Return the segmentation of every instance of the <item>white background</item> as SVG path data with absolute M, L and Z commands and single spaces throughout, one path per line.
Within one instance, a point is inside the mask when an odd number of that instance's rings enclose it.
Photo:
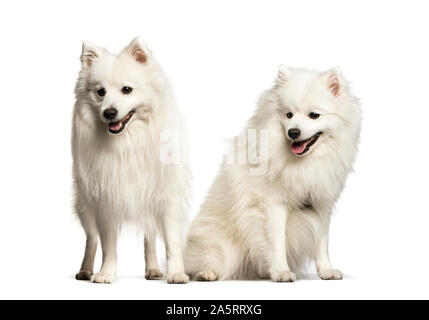
M 123 1 L 2 1 L 0 5 L 1 58 L 0 63 L 1 148 L 0 167 L 1 204 L 0 209 L 0 298 L 78 298 L 197 299 L 380 298 L 429 298 L 429 221 L 427 200 L 429 107 L 428 98 L 429 51 L 427 33 L 429 29 L 427 2 L 423 1 L 209 1 Z M 272 84 L 279 64 L 324 70 L 336 65 L 341 66 L 344 76 L 351 81 L 355 94 L 361 98 L 364 115 L 359 157 L 333 218 L 330 249 L 332 262 L 346 274 L 343 281 L 300 280 L 294 283 L 249 282 L 195 283 L 178 286 L 168 285 L 161 281 L 149 282 L 144 279 L 143 241 L 130 234 L 123 235 L 120 243 L 118 280 L 112 285 L 99 285 L 73 280 L 82 259 L 85 237 L 72 212 L 70 132 L 74 85 L 80 66 L 79 58 L 82 40 L 89 39 L 117 53 L 137 34 L 144 38 L 166 71 L 175 89 L 178 102 L 188 122 L 194 180 L 193 205 L 190 217 L 194 216 L 218 169 L 225 146 L 224 140 L 238 134 L 253 111 L 258 95 Z M 164 261 L 161 249 L 158 257 Z

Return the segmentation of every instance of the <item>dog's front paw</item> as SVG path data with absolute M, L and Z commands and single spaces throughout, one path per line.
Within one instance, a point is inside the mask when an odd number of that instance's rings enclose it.
M 215 281 L 219 278 L 218 277 L 213 271 L 205 271 L 197 273 L 195 277 L 197 281 Z
M 167 283 L 172 284 L 185 284 L 189 282 L 189 278 L 186 274 L 182 272 L 177 272 L 179 273 L 175 273 L 168 275 L 167 276 Z
M 114 275 L 106 273 L 99 272 L 91 277 L 91 281 L 95 283 L 111 283 L 114 281 L 115 277 Z
M 275 282 L 292 282 L 296 280 L 296 275 L 292 272 L 288 270 L 284 271 L 274 272 L 271 274 L 271 280 Z
M 158 280 L 163 278 L 163 275 L 160 270 L 152 269 L 148 270 L 147 270 L 145 274 L 145 278 L 148 280 Z
M 93 271 L 85 270 L 81 270 L 75 275 L 75 279 L 78 280 L 91 280 L 92 272 Z
M 318 273 L 320 278 L 324 280 L 341 280 L 343 277 L 341 271 L 334 269 L 320 269 Z

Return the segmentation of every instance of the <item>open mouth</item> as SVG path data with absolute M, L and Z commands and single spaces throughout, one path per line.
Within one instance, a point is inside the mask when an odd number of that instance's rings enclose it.
M 319 132 L 317 133 L 311 137 L 305 140 L 294 142 L 293 143 L 291 149 L 292 152 L 297 155 L 303 155 L 309 151 L 312 145 L 313 146 L 314 145 L 322 133 L 323 132 Z
M 109 132 L 113 134 L 117 134 L 121 132 L 129 121 L 135 112 L 136 111 L 130 111 L 124 118 L 118 121 L 114 122 L 110 122 L 108 125 Z

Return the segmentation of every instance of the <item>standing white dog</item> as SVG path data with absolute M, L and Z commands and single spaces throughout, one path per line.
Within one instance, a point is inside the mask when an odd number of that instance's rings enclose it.
M 186 139 L 181 116 L 177 108 L 169 84 L 149 50 L 140 38 L 136 38 L 118 55 L 112 55 L 106 50 L 88 42 L 84 42 L 81 58 L 82 66 L 75 90 L 76 100 L 73 116 L 72 146 L 75 195 L 75 210 L 87 236 L 85 254 L 80 271 L 75 278 L 79 280 L 90 280 L 100 283 L 111 283 L 115 278 L 117 259 L 117 237 L 124 223 L 130 223 L 145 231 L 146 279 L 156 279 L 162 277 L 156 257 L 156 242 L 157 232 L 161 233 L 166 245 L 166 278 L 169 283 L 186 283 L 190 279 L 184 272 L 182 253 L 183 228 L 186 219 L 187 199 L 190 181 L 190 173 L 186 159 Z M 100 237 L 103 257 L 101 270 L 93 276 L 94 259 L 98 243 Z
M 296 280 L 295 273 L 306 260 L 315 259 L 319 276 L 323 279 L 342 279 L 342 273 L 331 266 L 328 254 L 328 235 L 331 213 L 342 190 L 355 158 L 360 131 L 361 113 L 358 101 L 350 92 L 348 84 L 337 67 L 323 73 L 305 70 L 293 69 L 281 66 L 274 87 L 264 93 L 261 98 L 256 113 L 250 120 L 245 132 L 247 136 L 236 138 L 233 149 L 224 162 L 220 172 L 190 229 L 185 256 L 186 270 L 197 279 L 208 281 L 228 279 L 270 278 L 274 281 L 287 282 Z

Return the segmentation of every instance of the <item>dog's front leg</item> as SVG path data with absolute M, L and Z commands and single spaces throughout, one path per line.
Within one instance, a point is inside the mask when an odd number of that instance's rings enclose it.
M 296 278 L 295 274 L 290 271 L 287 261 L 286 254 L 286 231 L 287 211 L 285 207 L 280 205 L 266 207 L 266 215 L 267 213 L 266 234 L 268 241 L 269 258 L 270 270 L 269 269 L 271 280 L 278 282 L 293 282 Z
M 92 277 L 91 281 L 98 283 L 112 283 L 114 280 L 116 275 L 117 257 L 117 239 L 118 231 L 116 227 L 108 223 L 101 223 L 97 221 L 99 232 L 102 250 L 103 257 L 102 258 L 102 265 L 100 271 Z
M 78 280 L 90 280 L 93 273 L 94 262 L 97 249 L 98 241 L 97 237 L 92 235 L 87 235 L 87 237 L 84 257 L 81 266 L 80 271 L 76 274 L 75 278 Z
M 86 207 L 82 207 L 81 202 L 78 201 L 76 205 L 76 211 L 79 217 L 87 238 L 84 257 L 81 266 L 80 271 L 76 274 L 75 278 L 78 280 L 90 280 L 93 274 L 94 262 L 98 245 L 98 233 L 93 212 Z
M 327 222 L 323 222 L 320 228 L 316 245 L 315 260 L 318 273 L 319 277 L 324 280 L 342 280 L 342 275 L 341 271 L 334 269 L 331 264 L 329 257 L 328 249 L 329 231 L 329 221 L 325 221 Z
M 155 231 L 147 230 L 145 236 L 144 242 L 145 252 L 145 257 L 146 267 L 145 276 L 147 280 L 156 280 L 164 277 L 159 268 L 156 252 L 156 235 Z
M 170 204 L 166 209 L 162 218 L 162 224 L 163 236 L 166 248 L 166 256 L 167 282 L 174 284 L 181 284 L 189 282 L 189 277 L 184 273 L 183 252 L 183 233 L 184 215 L 182 206 L 174 204 Z

